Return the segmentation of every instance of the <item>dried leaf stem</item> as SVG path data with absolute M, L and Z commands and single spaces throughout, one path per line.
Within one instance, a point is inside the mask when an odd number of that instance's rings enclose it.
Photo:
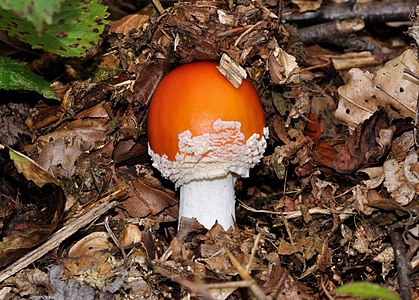
M 264 292 L 262 290 L 256 283 L 246 270 L 238 261 L 230 251 L 226 248 L 224 248 L 232 263 L 238 272 L 241 278 L 245 281 L 252 283 L 249 287 L 249 288 L 253 295 L 257 300 L 266 300 L 268 299 Z
M 290 219 L 297 218 L 302 216 L 302 212 L 300 211 L 283 212 L 279 212 L 267 210 L 261 210 L 255 209 L 247 205 L 240 201 L 239 200 L 239 205 L 248 210 L 252 212 L 279 215 L 284 215 L 285 220 L 286 219 Z M 308 210 L 309 215 L 310 214 L 324 214 L 328 215 L 337 214 L 356 214 L 351 210 L 345 210 L 339 211 L 341 210 L 325 209 L 316 207 Z

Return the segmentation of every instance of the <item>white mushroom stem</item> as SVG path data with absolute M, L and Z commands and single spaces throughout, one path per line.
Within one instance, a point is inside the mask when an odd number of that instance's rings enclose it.
M 206 228 L 210 228 L 217 222 L 226 230 L 234 226 L 235 216 L 235 192 L 234 187 L 237 177 L 230 173 L 227 176 L 200 180 L 194 180 L 181 186 L 180 192 L 179 217 L 180 221 L 182 217 L 194 218 Z
M 216 120 L 213 125 L 213 132 L 193 137 L 191 132 L 187 130 L 179 134 L 179 150 L 174 161 L 168 159 L 167 155 L 161 156 L 153 151 L 149 144 L 149 153 L 153 161 L 153 166 L 159 170 L 163 176 L 173 181 L 180 190 L 180 217 L 188 217 L 195 218 L 208 229 L 214 225 L 216 220 L 227 230 L 234 224 L 235 214 L 235 204 L 234 185 L 237 177 L 249 177 L 249 170 L 259 162 L 267 145 L 268 129 L 264 129 L 263 135 L 256 133 L 246 140 L 244 135 L 241 131 L 241 122 Z

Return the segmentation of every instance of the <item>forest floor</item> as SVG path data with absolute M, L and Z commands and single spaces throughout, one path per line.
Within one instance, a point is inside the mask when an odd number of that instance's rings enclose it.
M 1 92 L 0 125 L 2 196 L 1 299 L 259 299 L 357 299 L 361 296 L 386 299 L 419 299 L 419 201 L 419 168 L 417 127 L 419 94 L 418 40 L 419 36 L 416 1 L 304 1 L 300 0 L 163 2 L 107 1 L 110 20 L 99 44 L 84 59 L 64 58 L 41 52 L 29 55 L 19 45 L 13 55 L 26 58 L 33 70 L 54 82 L 54 88 L 61 101 L 47 100 L 34 93 Z M 260 163 L 252 169 L 249 177 L 236 182 L 236 226 L 226 231 L 218 224 L 208 230 L 193 219 L 183 219 L 178 231 L 178 193 L 174 185 L 153 168 L 148 152 L 147 115 L 150 100 L 158 83 L 174 67 L 194 61 L 218 61 L 231 59 L 232 70 L 244 69 L 258 91 L 269 131 L 268 147 Z M 354 282 L 359 283 L 338 295 L 336 288 Z M 15 197 L 5 195 L 13 189 Z

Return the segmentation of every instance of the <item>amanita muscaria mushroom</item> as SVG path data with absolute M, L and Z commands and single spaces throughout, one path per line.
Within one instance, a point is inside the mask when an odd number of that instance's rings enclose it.
M 163 78 L 157 87 L 152 98 L 148 114 L 148 128 L 149 152 L 153 161 L 153 166 L 159 170 L 163 176 L 173 181 L 180 189 L 179 222 L 182 217 L 195 218 L 207 228 L 211 228 L 216 221 L 226 229 L 233 226 L 235 218 L 235 182 L 238 177 L 248 177 L 250 169 L 259 162 L 266 147 L 266 140 L 268 133 L 265 123 L 263 110 L 259 100 L 257 92 L 249 79 L 244 79 L 239 88 L 235 88 L 219 71 L 216 64 L 211 62 L 194 62 L 176 68 Z

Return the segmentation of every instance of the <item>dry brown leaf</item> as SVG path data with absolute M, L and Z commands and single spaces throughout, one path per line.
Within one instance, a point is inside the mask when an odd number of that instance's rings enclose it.
M 362 70 L 356 68 L 352 69 L 347 73 L 349 77 L 346 84 L 338 88 L 340 99 L 339 104 L 335 113 L 337 120 L 345 124 L 352 130 L 359 124 L 368 118 L 380 107 L 389 106 L 393 107 L 406 117 L 412 117 L 415 111 L 419 86 L 411 77 L 403 72 L 406 67 L 416 74 L 419 74 L 419 62 L 413 50 L 407 50 L 402 54 L 386 63 L 384 67 L 372 74 L 367 71 L 363 72 Z
M 288 242 L 284 241 L 286 240 L 281 240 L 279 244 L 277 249 L 277 253 L 281 255 L 290 255 L 300 252 L 298 253 L 302 253 L 303 251 L 303 246 L 300 244 L 295 244 L 293 245 Z
M 92 233 L 78 241 L 76 244 L 72 246 L 68 253 L 67 258 L 64 258 L 62 262 L 64 265 L 66 274 L 70 276 L 78 275 L 82 272 L 86 271 L 95 270 L 100 275 L 104 276 L 111 270 L 112 266 L 110 261 L 111 251 L 110 251 L 114 245 L 111 242 L 107 233 L 98 231 Z
M 153 7 L 147 6 L 135 14 L 128 15 L 120 19 L 115 21 L 111 21 L 109 25 L 109 33 L 116 33 L 125 35 L 129 33 L 132 29 L 140 29 L 147 30 L 146 28 L 149 24 L 149 19 L 157 17 L 157 12 Z
M 418 156 L 416 152 L 412 152 L 411 154 L 406 157 L 406 159 L 400 162 L 394 159 L 387 160 L 384 164 L 384 170 L 385 176 L 384 185 L 390 193 L 391 197 L 398 203 L 403 206 L 407 205 L 412 201 L 414 197 L 419 191 L 419 183 Z
M 147 179 L 130 178 L 126 180 L 118 182 L 118 186 L 123 187 L 127 190 L 129 197 L 120 204 L 130 216 L 134 218 L 154 218 L 159 221 L 168 222 L 175 221 L 177 217 L 177 201 L 174 192 L 162 187 L 153 186 Z
M 15 277 L 9 278 L 4 282 L 6 285 L 13 286 L 19 290 L 19 296 L 30 296 L 37 295 L 41 294 L 44 287 L 52 288 L 49 282 L 48 274 L 36 268 L 34 269 L 25 269 L 19 272 Z
M 396 112 L 389 108 L 384 108 L 377 111 L 368 119 L 358 126 L 354 132 L 347 140 L 335 157 L 330 157 L 326 160 L 321 157 L 317 160 L 338 172 L 344 174 L 349 174 L 369 165 L 374 164 L 382 158 L 388 151 L 391 145 L 394 133 L 401 124 L 393 125 L 400 117 Z
M 273 83 L 282 85 L 283 84 L 289 83 L 299 78 L 297 74 L 299 68 L 295 57 L 287 53 L 277 45 L 276 41 L 275 43 L 270 43 L 275 45 L 275 49 L 274 49 L 269 57 L 268 61 L 269 69 L 270 76 Z
M 37 141 L 37 145 L 41 148 L 40 154 L 37 161 L 43 168 L 56 177 L 65 178 L 69 178 L 75 174 L 76 168 L 76 162 L 81 154 L 90 151 L 100 148 L 105 144 L 108 129 L 107 125 L 109 118 L 104 107 L 104 103 L 101 103 L 77 115 L 78 119 L 68 123 L 51 133 L 40 137 Z
M 371 215 L 374 211 L 375 209 L 367 205 L 369 201 L 368 193 L 373 190 L 366 189 L 360 186 L 361 185 L 356 185 L 352 190 L 352 200 L 354 203 L 357 210 L 362 213 L 366 215 Z
M 366 180 L 363 180 L 362 182 L 366 189 L 374 189 L 381 185 L 384 180 L 385 176 L 384 175 L 384 168 L 381 166 L 377 166 L 379 167 L 375 167 L 365 168 L 358 171 L 359 172 L 367 174 L 370 179 Z
M 408 212 L 407 210 L 395 201 L 394 200 L 382 195 L 375 190 L 373 189 L 369 189 L 371 190 L 364 190 L 364 193 L 366 197 L 361 200 L 365 202 L 363 204 L 367 205 L 368 207 L 381 209 L 382 210 L 391 211 Z
M 409 131 L 404 133 L 393 140 L 391 150 L 394 157 L 400 160 L 404 158 L 414 149 L 415 145 L 414 133 L 412 129 Z
M 127 224 L 123 230 L 119 238 L 119 242 L 122 247 L 127 246 L 129 246 L 133 244 L 141 243 L 142 239 L 142 234 L 138 227 L 134 224 Z

